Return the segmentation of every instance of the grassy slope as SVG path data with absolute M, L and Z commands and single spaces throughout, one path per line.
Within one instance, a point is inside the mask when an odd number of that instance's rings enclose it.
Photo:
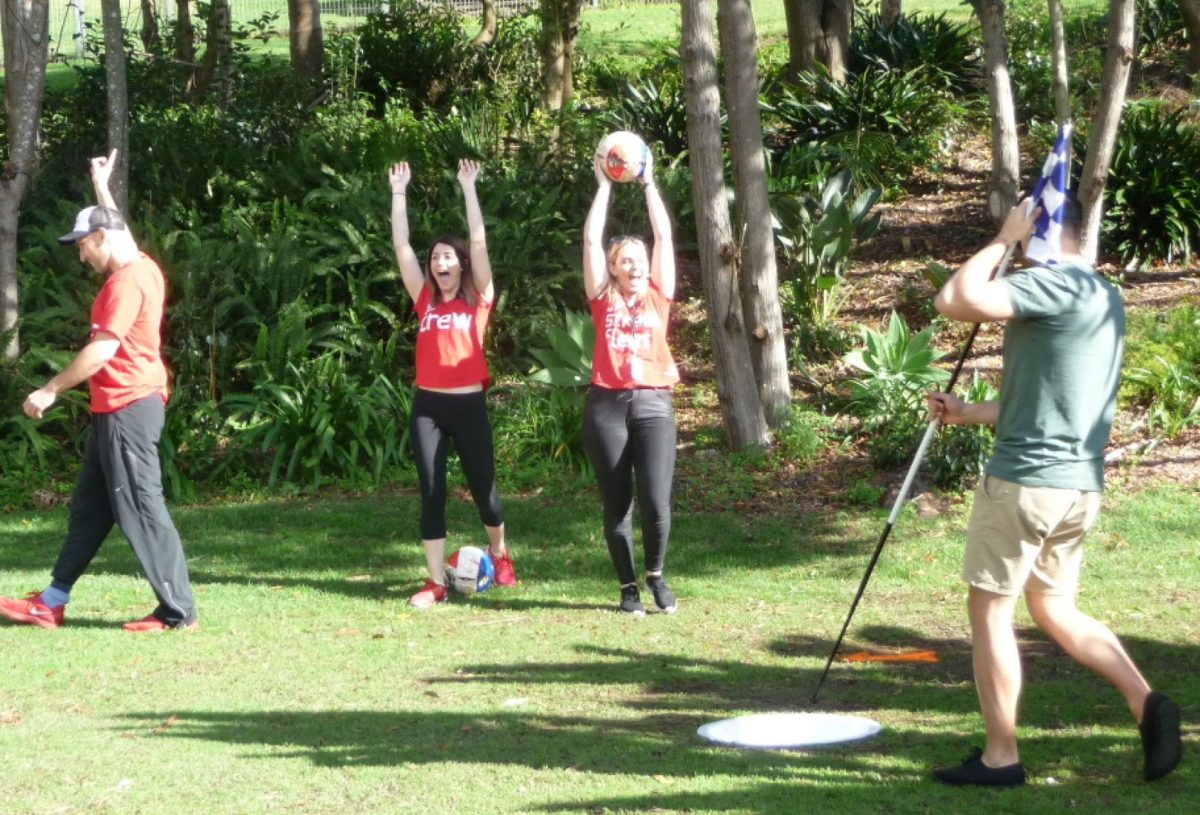
M 865 745 L 812 753 L 742 752 L 704 746 L 693 734 L 703 722 L 751 711 L 803 710 L 883 519 L 878 510 L 751 520 L 727 512 L 678 516 L 672 563 L 682 611 L 639 621 L 614 614 L 615 593 L 593 498 L 511 500 L 509 521 L 523 584 L 420 614 L 403 604 L 422 567 L 414 536 L 415 498 L 403 496 L 188 508 L 177 512 L 201 602 L 203 630 L 194 634 L 136 638 L 118 631 L 118 623 L 145 613 L 150 599 L 127 548 L 114 536 L 77 590 L 68 626 L 56 632 L 0 625 L 0 748 L 6 755 L 4 812 L 122 813 L 394 812 L 445 809 L 480 812 L 966 812 L 982 805 L 995 812 L 1193 812 L 1200 786 L 1194 763 L 1155 787 L 1138 781 L 1139 747 L 1117 695 L 1026 627 L 1025 757 L 1035 780 L 1031 788 L 1000 796 L 941 788 L 926 780 L 930 765 L 954 761 L 979 739 L 958 568 L 963 509 L 934 521 L 906 517 L 887 550 L 851 633 L 853 644 L 935 648 L 940 665 L 836 666 L 817 709 L 860 712 L 884 724 L 883 736 Z M 1082 604 L 1114 626 L 1155 683 L 1176 695 L 1193 721 L 1200 698 L 1197 662 L 1197 493 L 1162 487 L 1135 497 L 1115 497 L 1095 536 Z M 41 584 L 58 545 L 66 515 L 58 512 L 0 516 L 0 594 L 13 594 Z M 458 501 L 452 508 L 452 530 L 474 530 L 473 509 Z

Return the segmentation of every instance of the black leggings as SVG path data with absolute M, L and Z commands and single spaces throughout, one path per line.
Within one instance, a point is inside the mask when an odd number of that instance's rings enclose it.
M 410 422 L 413 451 L 419 477 L 421 493 L 420 533 L 423 541 L 446 538 L 445 504 L 447 496 L 446 485 L 448 442 L 453 441 L 481 520 L 485 526 L 497 527 L 503 523 L 503 511 L 496 486 L 492 433 L 483 392 L 450 394 L 416 389 Z
M 638 503 L 640 510 L 646 572 L 659 573 L 663 570 L 671 524 L 671 493 L 676 454 L 676 429 L 671 392 L 667 389 L 609 389 L 593 386 L 589 390 L 584 423 L 585 448 L 596 475 L 602 497 L 604 535 L 621 585 L 636 582 L 632 533 L 632 520 L 635 471 Z

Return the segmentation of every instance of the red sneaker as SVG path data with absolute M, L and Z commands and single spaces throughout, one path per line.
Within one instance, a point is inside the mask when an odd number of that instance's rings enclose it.
M 517 582 L 512 559 L 510 553 L 506 550 L 501 556 L 491 555 L 493 560 L 495 572 L 494 581 L 496 586 L 514 586 Z
M 159 633 L 177 629 L 156 617 L 153 613 L 143 618 L 123 625 L 123 630 L 133 633 Z M 198 621 L 194 620 L 189 624 L 178 628 L 178 630 L 195 630 L 199 628 Z
M 0 597 L 0 615 L 14 622 L 34 625 L 49 629 L 56 629 L 63 624 L 65 606 L 61 606 L 51 609 L 42 602 L 40 592 L 31 592 L 21 599 Z
M 449 595 L 448 586 L 439 584 L 431 579 L 426 579 L 422 589 L 410 597 L 409 601 L 412 606 L 419 609 L 425 609 L 430 608 L 437 604 L 448 601 Z

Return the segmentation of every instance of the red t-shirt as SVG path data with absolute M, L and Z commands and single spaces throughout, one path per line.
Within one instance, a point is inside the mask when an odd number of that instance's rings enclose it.
M 456 298 L 448 302 L 433 303 L 433 291 L 426 285 L 413 306 L 419 320 L 416 348 L 416 387 L 443 389 L 458 388 L 481 383 L 486 389 L 491 381 L 483 346 L 485 333 L 493 304 L 478 296 L 474 308 L 461 298 Z
M 140 257 L 109 274 L 92 307 L 90 336 L 94 339 L 99 331 L 111 333 L 121 341 L 117 352 L 89 381 L 92 412 L 104 414 L 112 413 L 151 394 L 159 394 L 165 403 L 168 397 L 167 371 L 160 352 L 165 290 L 165 281 L 159 266 L 146 255 Z
M 592 384 L 611 389 L 652 388 L 670 387 L 679 381 L 679 375 L 671 354 L 666 335 L 671 302 L 652 283 L 642 301 L 631 309 L 617 289 L 611 283 L 602 294 L 590 301 L 596 337 L 596 345 L 593 362 Z

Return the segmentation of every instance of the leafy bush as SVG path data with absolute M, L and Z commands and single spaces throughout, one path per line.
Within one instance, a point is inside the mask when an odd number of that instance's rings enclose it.
M 864 375 L 848 381 L 851 396 L 850 409 L 863 418 L 862 428 L 873 465 L 881 469 L 893 467 L 908 459 L 916 449 L 916 443 L 924 429 L 925 395 L 932 387 L 948 380 L 949 374 L 933 364 L 945 354 L 931 348 L 932 325 L 916 334 L 911 334 L 903 317 L 892 311 L 887 332 L 882 334 L 864 326 L 860 328 L 863 347 L 846 355 L 844 362 Z
M 826 446 L 834 428 L 833 419 L 801 403 L 792 403 L 788 423 L 775 431 L 776 450 L 779 455 L 790 461 L 801 463 L 809 463 L 815 461 Z
M 1171 46 L 1178 46 L 1186 40 L 1186 30 L 1179 0 L 1135 0 L 1135 19 L 1137 31 L 1136 45 L 1139 52 Z
M 937 155 L 948 129 L 963 112 L 930 69 L 922 66 L 904 72 L 868 67 L 841 84 L 834 82 L 825 68 L 803 73 L 795 86 L 783 85 L 767 107 L 770 126 L 769 140 L 777 157 L 802 146 L 838 169 L 848 168 L 861 186 L 899 185 L 917 166 L 930 163 Z
M 849 196 L 852 184 L 850 172 L 844 171 L 825 180 L 818 198 L 808 194 L 775 194 L 773 202 L 773 216 L 776 238 L 782 247 L 785 266 L 783 294 L 793 324 L 828 325 L 839 312 L 846 296 L 844 289 L 852 248 L 873 236 L 881 222 L 881 214 L 869 214 L 882 192 L 877 188 L 868 189 L 851 202 Z
M 1172 437 L 1183 429 L 1200 421 L 1200 318 L 1200 307 L 1186 305 L 1165 313 L 1146 314 L 1136 312 L 1130 315 L 1126 344 L 1125 375 L 1122 382 L 1120 396 L 1122 405 L 1146 408 L 1150 432 Z
M 990 456 L 994 439 L 993 429 L 986 425 L 942 425 L 931 447 L 927 461 L 935 485 L 940 489 L 962 491 L 973 487 L 984 465 Z M 998 398 L 998 391 L 976 373 L 965 397 L 966 401 L 973 403 L 988 401 Z
M 1157 105 L 1139 105 L 1128 110 L 1118 134 L 1109 175 L 1105 229 L 1105 240 L 1126 264 L 1135 265 L 1158 259 L 1172 261 L 1178 258 L 1189 259 L 1200 242 L 1200 132 L 1186 121 L 1186 110 L 1167 112 Z
M 543 483 L 550 473 L 568 471 L 578 473 L 590 473 L 590 467 L 583 444 L 583 419 L 586 392 L 582 389 L 559 387 L 532 382 L 526 383 L 517 382 L 493 387 L 493 423 L 498 466 L 513 479 L 524 475 Z M 530 487 L 534 484 L 520 483 L 520 487 Z
M 688 144 L 687 115 L 684 91 L 681 83 L 657 83 L 651 78 L 647 78 L 636 84 L 627 84 L 618 104 L 607 112 L 606 120 L 611 122 L 611 128 L 629 130 L 639 134 L 650 143 L 659 145 L 658 155 L 670 159 L 678 158 L 686 152 Z
M 387 11 L 368 15 L 357 28 L 363 62 L 361 86 L 375 101 L 376 109 L 381 111 L 389 98 L 403 94 L 415 108 L 438 107 L 455 91 L 468 86 L 482 76 L 484 66 L 483 51 L 471 45 L 461 26 L 459 15 L 450 4 L 422 3 L 417 0 L 398 0 L 390 4 Z
M 548 349 L 537 348 L 531 349 L 531 353 L 544 367 L 531 377 L 533 381 L 560 387 L 585 388 L 591 380 L 593 355 L 595 346 L 595 327 L 590 315 L 568 310 L 565 315 L 565 327 L 552 326 L 548 335 L 551 345 Z
M 849 70 L 855 74 L 874 68 L 904 72 L 924 66 L 930 71 L 932 81 L 955 93 L 977 92 L 982 74 L 979 47 L 965 24 L 951 22 L 944 14 L 903 14 L 890 26 L 884 25 L 878 11 L 858 11 L 849 46 L 850 55 Z

